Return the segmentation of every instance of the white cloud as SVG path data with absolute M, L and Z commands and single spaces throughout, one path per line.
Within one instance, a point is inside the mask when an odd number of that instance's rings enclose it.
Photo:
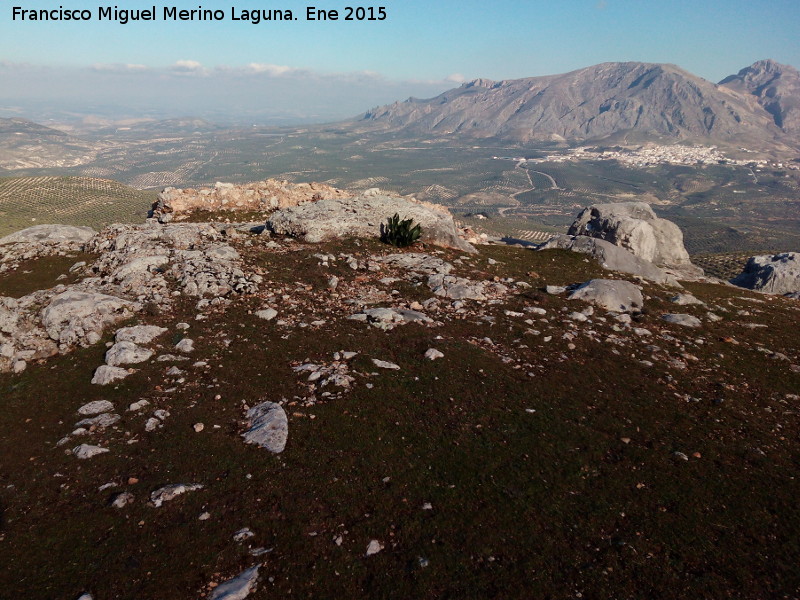
M 445 81 L 449 82 L 458 83 L 463 83 L 467 80 L 466 79 L 462 74 L 458 73 L 453 73 L 446 77 Z
M 182 59 L 177 61 L 171 66 L 171 70 L 175 73 L 193 75 L 206 75 L 208 72 L 206 68 L 198 61 Z
M 292 67 L 279 65 L 260 63 L 251 63 L 247 65 L 247 70 L 251 72 L 260 74 L 262 73 L 277 77 L 280 76 L 293 73 L 299 70 Z
M 98 63 L 89 67 L 93 70 L 98 71 L 134 72 L 139 71 L 144 71 L 149 70 L 147 66 L 139 64 L 108 63 L 107 63 Z

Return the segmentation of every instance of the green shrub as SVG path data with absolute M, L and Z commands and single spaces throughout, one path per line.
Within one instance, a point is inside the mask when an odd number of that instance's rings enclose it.
M 420 238 L 421 232 L 421 228 L 420 224 L 414 225 L 412 219 L 400 220 L 399 216 L 396 212 L 393 217 L 389 217 L 386 225 L 381 225 L 381 240 L 396 247 L 406 247 L 412 245 Z

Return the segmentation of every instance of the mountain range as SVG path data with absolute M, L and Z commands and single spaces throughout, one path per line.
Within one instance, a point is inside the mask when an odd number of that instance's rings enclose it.
M 524 143 L 539 140 L 564 141 L 641 141 L 646 138 L 673 141 L 701 139 L 767 148 L 797 148 L 800 141 L 800 74 L 795 68 L 768 60 L 761 60 L 715 85 L 674 65 L 633 62 L 603 63 L 563 74 L 501 81 L 476 79 L 431 99 L 422 100 L 414 98 L 369 110 L 357 122 L 411 134 L 461 134 L 478 138 L 496 138 Z

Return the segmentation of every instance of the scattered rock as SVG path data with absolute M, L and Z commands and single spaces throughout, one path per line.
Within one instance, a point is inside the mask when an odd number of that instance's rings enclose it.
M 153 356 L 154 352 L 148 349 L 137 345 L 131 341 L 118 341 L 107 351 L 105 357 L 106 363 L 110 366 L 117 366 L 129 364 L 135 364 L 147 361 Z
M 98 446 L 86 444 L 82 444 L 72 449 L 74 457 L 75 456 L 79 459 L 88 459 L 101 454 L 109 452 L 109 449 Z
M 430 348 L 425 352 L 424 357 L 432 361 L 444 357 L 444 354 L 438 350 L 433 348 Z
M 275 318 L 278 314 L 277 310 L 271 308 L 267 308 L 258 311 L 254 314 L 259 318 L 264 320 L 269 321 Z
M 85 404 L 79 408 L 77 412 L 82 415 L 89 416 L 114 410 L 114 406 L 110 401 L 104 400 L 97 400 Z
M 377 359 L 371 359 L 374 365 L 380 368 L 391 370 L 400 370 L 400 366 L 394 363 Z
M 214 589 L 210 596 L 210 600 L 242 600 L 248 596 L 251 592 L 255 591 L 258 578 L 258 571 L 261 565 L 256 565 L 244 571 L 237 576 L 221 584 Z
M 233 536 L 233 540 L 240 543 L 255 536 L 255 535 L 249 528 L 245 527 L 236 532 Z
M 579 286 L 569 296 L 570 300 L 582 300 L 593 303 L 609 311 L 622 312 L 629 312 L 639 310 L 643 307 L 643 297 L 640 289 L 630 282 L 619 280 L 593 279 Z
M 97 368 L 91 381 L 92 384 L 102 385 L 106 385 L 123 379 L 130 375 L 130 372 L 126 369 L 119 367 L 104 365 Z
M 133 503 L 134 499 L 134 495 L 129 492 L 123 492 L 116 495 L 112 501 L 111 506 L 115 508 L 122 508 L 129 504 Z
M 378 540 L 371 540 L 368 545 L 366 552 L 366 556 L 370 556 L 378 553 L 382 551 L 384 547 Z
M 175 345 L 175 349 L 183 353 L 190 353 L 194 351 L 194 341 L 190 338 L 184 338 Z
M 678 305 L 698 305 L 705 306 L 705 304 L 701 301 L 691 294 L 687 293 L 680 293 L 670 298 L 670 301 Z
M 201 484 L 186 484 L 180 483 L 167 485 L 156 490 L 151 493 L 150 498 L 151 504 L 156 508 L 161 507 L 164 502 L 167 502 L 172 500 L 178 496 L 188 492 L 200 490 L 205 487 Z
M 661 317 L 664 321 L 682 326 L 695 328 L 700 327 L 702 323 L 697 317 L 687 314 L 663 314 Z
M 284 409 L 277 403 L 267 401 L 250 408 L 246 414 L 248 429 L 242 435 L 246 443 L 255 444 L 274 453 L 280 453 L 284 450 L 288 437 L 288 420 Z

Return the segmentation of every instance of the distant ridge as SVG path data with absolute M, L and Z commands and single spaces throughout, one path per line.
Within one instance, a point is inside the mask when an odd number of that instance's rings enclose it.
M 714 84 L 673 65 L 635 62 L 605 63 L 559 75 L 500 81 L 477 79 L 428 100 L 410 99 L 368 111 L 359 121 L 411 134 L 458 134 L 476 137 L 494 137 L 521 142 L 537 140 L 579 141 L 660 139 L 670 141 L 697 139 L 734 142 L 765 147 L 797 145 L 796 126 L 798 89 L 794 84 L 797 71 L 770 61 L 760 62 L 780 67 L 781 108 L 772 108 L 775 96 L 754 102 L 752 95 L 764 90 L 755 84 L 754 78 L 743 76 L 741 84 Z M 759 82 L 768 69 L 757 64 L 751 67 Z
M 781 64 L 768 59 L 759 61 L 722 80 L 719 86 L 724 86 L 741 94 L 755 96 L 760 106 L 772 115 L 775 124 L 785 132 L 791 134 L 800 134 L 800 72 L 793 67 Z

